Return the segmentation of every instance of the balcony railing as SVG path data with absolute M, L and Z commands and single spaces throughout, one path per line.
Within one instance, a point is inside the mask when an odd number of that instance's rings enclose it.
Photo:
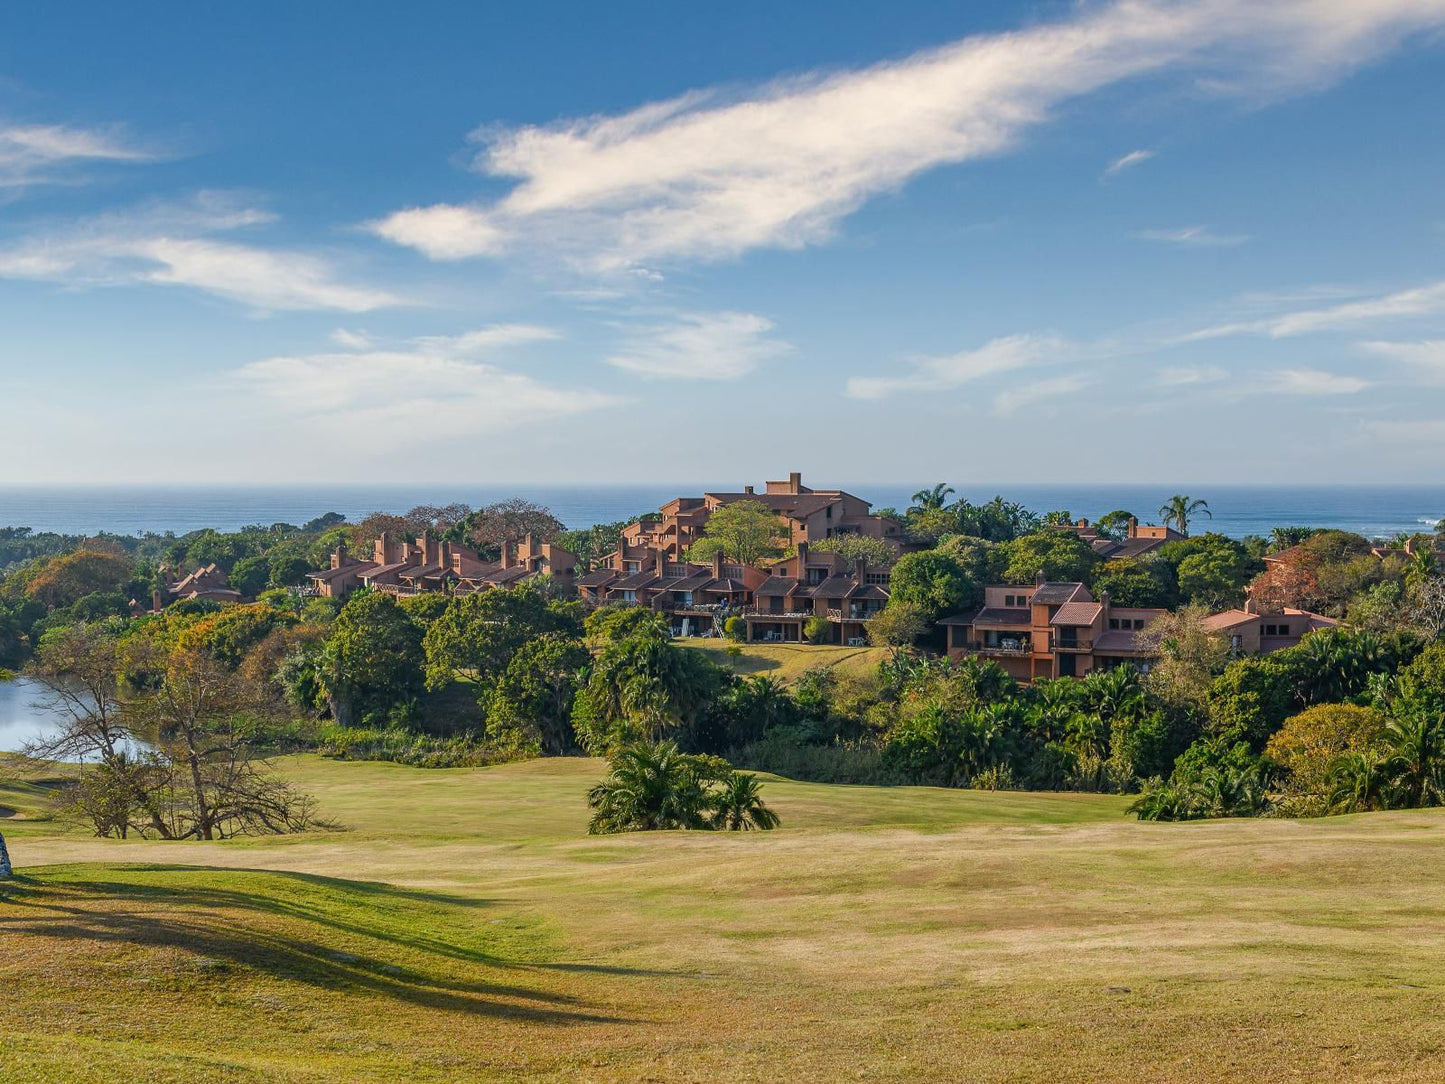
M 1080 638 L 1070 639 L 1054 638 L 1051 644 L 1051 649 L 1055 651 L 1071 652 L 1088 652 L 1092 650 L 1092 640 Z
M 1024 641 L 1006 645 L 1001 643 L 990 643 L 979 641 L 972 641 L 962 645 L 967 650 L 973 653 L 984 655 L 1015 656 L 1026 656 L 1032 654 L 1032 646 L 1030 642 Z
M 882 611 L 874 610 L 858 610 L 850 609 L 846 611 L 838 608 L 828 608 L 827 615 L 830 620 L 842 622 L 865 622 L 873 619 Z
M 395 596 L 408 597 L 414 596 L 424 593 L 423 589 L 413 585 L 398 583 L 381 583 L 370 585 L 377 591 Z

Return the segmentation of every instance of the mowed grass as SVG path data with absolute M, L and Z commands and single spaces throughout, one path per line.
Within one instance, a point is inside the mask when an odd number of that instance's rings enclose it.
M 825 645 L 744 643 L 737 645 L 741 653 L 733 657 L 726 653 L 731 641 L 715 638 L 693 638 L 680 641 L 684 646 L 707 653 L 713 661 L 744 675 L 765 674 L 787 682 L 795 680 L 811 667 L 827 667 L 836 669 L 841 673 L 864 674 L 873 673 L 888 652 L 880 648 Z
M 765 792 L 786 826 L 772 834 L 676 833 L 587 838 L 584 789 L 602 770 L 599 761 L 546 761 L 476 770 L 433 771 L 302 758 L 282 765 L 347 830 L 276 840 L 194 845 L 96 841 L 52 821 L 3 822 L 22 875 L 0 904 L 0 1062 L 21 1081 L 620 1080 L 1438 1080 L 1445 1076 L 1445 813 L 1379 814 L 1315 822 L 1249 821 L 1151 826 L 1122 817 L 1125 798 L 827 786 L 768 780 Z

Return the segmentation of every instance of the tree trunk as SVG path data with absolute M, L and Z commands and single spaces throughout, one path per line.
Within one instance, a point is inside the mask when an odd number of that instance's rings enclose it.
M 6 843 L 2 833 L 0 836 L 0 881 L 7 880 L 11 878 L 13 871 Z

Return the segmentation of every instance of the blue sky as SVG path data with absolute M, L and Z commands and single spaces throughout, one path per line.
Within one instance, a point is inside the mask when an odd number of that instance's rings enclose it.
M 1445 0 L 1226 0 L 1003 4 L 473 4 L 30 5 L 8 12 L 0 56 L 0 372 L 8 434 L 0 482 L 573 482 L 757 478 L 799 468 L 818 481 L 1300 482 L 1437 481 L 1445 435 Z

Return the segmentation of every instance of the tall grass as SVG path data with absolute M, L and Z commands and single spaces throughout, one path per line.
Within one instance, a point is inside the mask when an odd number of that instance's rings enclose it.
M 320 754 L 341 759 L 364 761 L 389 761 L 416 767 L 435 768 L 476 767 L 522 759 L 516 751 L 496 747 L 470 733 L 446 737 L 433 736 L 394 726 L 385 728 L 341 727 L 333 724 L 321 727 L 317 750 Z
M 730 752 L 729 757 L 738 768 L 770 773 L 801 781 L 828 783 L 882 785 L 900 785 L 910 782 L 902 773 L 884 764 L 881 751 L 876 745 L 861 743 L 839 743 L 828 745 L 801 744 L 780 738 L 766 738 Z

